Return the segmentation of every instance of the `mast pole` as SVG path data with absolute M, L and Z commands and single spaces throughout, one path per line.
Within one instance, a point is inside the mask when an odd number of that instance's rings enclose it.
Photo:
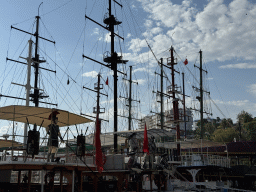
M 109 0 L 109 17 L 110 21 L 109 25 L 109 29 L 111 33 L 111 65 L 114 72 L 114 76 L 113 74 L 114 80 L 114 153 L 117 153 L 117 143 L 118 141 L 117 134 L 115 134 L 118 130 L 118 113 L 117 108 L 118 110 L 117 103 L 117 80 L 118 82 L 117 75 L 117 55 L 114 50 L 114 35 L 115 37 L 114 30 L 114 25 L 115 19 L 111 12 L 111 1 L 113 0 Z
M 36 39 L 35 46 L 35 55 L 34 62 L 35 74 L 34 91 L 33 97 L 35 105 L 35 107 L 38 107 L 39 105 L 39 94 L 38 83 L 39 67 L 39 59 L 38 50 L 39 34 L 39 19 L 40 19 L 39 15 L 37 16 L 36 17 L 37 20 L 36 25 L 36 30 L 35 35 Z M 34 130 L 36 130 L 37 126 L 38 125 L 34 124 Z
M 172 75 L 171 73 L 172 77 L 172 90 L 173 106 L 174 122 L 176 125 L 176 131 L 177 153 L 178 158 L 180 155 L 180 142 L 179 144 L 180 139 L 180 135 L 179 118 L 179 114 L 178 103 L 178 99 L 175 98 L 175 80 L 174 75 L 175 77 L 174 72 L 175 72 L 174 67 L 175 63 L 174 60 L 174 56 L 173 54 L 174 50 L 172 46 L 170 50 L 171 52 L 171 59 Z
M 184 136 L 186 140 L 187 135 L 186 130 L 186 112 L 185 97 L 185 83 L 184 76 L 184 72 L 182 73 L 183 85 L 183 100 L 184 114 L 184 125 L 185 131 Z
M 29 43 L 29 48 L 27 62 L 28 66 L 27 67 L 27 76 L 26 93 L 26 106 L 29 106 L 30 91 L 31 87 L 30 83 L 31 75 L 31 71 L 32 55 L 32 46 L 33 42 L 31 39 L 27 42 Z M 28 132 L 27 127 L 28 129 L 28 125 L 29 124 L 25 123 L 24 132 L 24 146 L 26 150 L 27 140 Z
M 36 35 L 35 50 L 35 56 L 34 63 L 35 71 L 35 75 L 34 92 L 34 102 L 36 107 L 38 107 L 39 103 L 39 96 L 38 83 L 39 67 L 39 57 L 38 52 L 39 36 L 39 21 L 40 17 L 38 16 L 36 16 L 37 22 L 36 26 L 36 30 L 35 37 Z
M 128 122 L 129 122 L 128 126 L 128 130 L 131 130 L 131 118 L 132 120 L 131 115 L 131 109 L 132 97 L 131 99 L 132 95 L 131 96 L 132 88 L 132 66 L 130 66 L 130 78 L 129 83 L 130 87 L 129 92 L 129 113 Z
M 100 105 L 100 74 L 98 74 L 98 79 L 97 94 L 97 105 L 96 120 L 100 121 L 99 120 L 100 107 L 99 103 Z
M 202 70 L 203 72 L 202 67 L 202 52 L 201 50 L 199 51 L 200 55 L 200 114 L 201 130 L 201 139 L 203 139 L 203 128 L 204 130 L 203 121 L 203 87 L 202 74 Z
M 161 76 L 160 74 L 161 78 L 161 96 L 160 94 L 161 98 L 161 117 L 160 115 L 161 121 L 161 129 L 163 129 L 164 120 L 163 117 L 164 116 L 163 109 L 164 111 L 163 106 L 163 58 L 159 59 L 161 60 Z

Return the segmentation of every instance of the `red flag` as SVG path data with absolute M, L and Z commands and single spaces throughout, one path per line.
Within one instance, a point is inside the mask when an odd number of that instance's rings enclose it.
M 102 153 L 101 146 L 100 135 L 101 129 L 100 131 L 101 123 L 100 121 L 97 117 L 96 122 L 96 127 L 95 140 L 96 156 L 96 162 L 97 168 L 100 174 L 103 170 L 103 162 Z
M 185 66 L 186 65 L 188 64 L 188 60 L 186 59 L 184 62 Z
M 107 76 L 106 85 L 108 85 L 108 78 Z
M 149 154 L 148 140 L 147 131 L 146 122 L 145 124 L 144 137 L 143 148 L 143 152 L 147 152 Z

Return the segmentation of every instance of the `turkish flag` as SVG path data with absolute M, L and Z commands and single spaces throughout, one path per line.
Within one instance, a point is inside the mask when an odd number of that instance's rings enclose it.
M 188 64 L 188 60 L 186 59 L 184 62 L 185 66 L 186 65 Z
M 106 83 L 107 86 L 108 84 L 108 76 L 107 79 L 105 83 Z

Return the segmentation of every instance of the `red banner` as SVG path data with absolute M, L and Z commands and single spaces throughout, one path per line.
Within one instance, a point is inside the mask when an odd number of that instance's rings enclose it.
M 143 150 L 143 152 L 145 152 L 149 154 L 148 140 L 147 131 L 146 122 L 145 124 L 144 137 Z

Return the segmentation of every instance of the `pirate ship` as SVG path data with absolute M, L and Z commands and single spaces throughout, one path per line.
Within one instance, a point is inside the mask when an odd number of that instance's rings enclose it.
M 12 27 L 14 29 L 35 36 L 35 53 L 33 58 L 31 48 L 32 40 L 29 40 L 29 55 L 26 59 L 28 68 L 27 83 L 27 97 L 26 102 L 33 101 L 35 106 L 10 105 L 0 108 L 0 118 L 13 122 L 13 130 L 15 122 L 25 123 L 23 143 L 7 140 L 2 142 L 11 148 L 6 148 L 0 164 L 1 174 L 7 177 L 1 177 L 2 186 L 0 187 L 2 191 L 47 191 L 147 191 L 159 190 L 174 191 L 179 189 L 194 190 L 201 188 L 211 188 L 215 190 L 221 189 L 223 182 L 219 182 L 220 188 L 216 185 L 216 180 L 221 180 L 221 175 L 227 182 L 228 178 L 223 172 L 228 172 L 230 166 L 228 157 L 212 156 L 202 150 L 197 152 L 182 146 L 179 125 L 180 120 L 177 95 L 178 91 L 174 81 L 174 67 L 176 63 L 174 57 L 174 48 L 169 49 L 171 56 L 167 61 L 167 65 L 163 65 L 163 60 L 157 63 L 162 67 L 166 67 L 172 70 L 172 82 L 167 95 L 172 98 L 174 111 L 173 120 L 176 126 L 174 132 L 164 129 L 163 101 L 161 102 L 160 129 L 149 129 L 135 130 L 118 131 L 117 73 L 126 74 L 117 68 L 117 64 L 125 64 L 129 62 L 123 59 L 115 50 L 114 43 L 116 37 L 123 38 L 114 31 L 114 27 L 121 24 L 112 13 L 112 3 L 123 6 L 116 1 L 109 0 L 108 14 L 104 19 L 105 27 L 86 15 L 86 19 L 102 27 L 111 33 L 111 53 L 104 55 L 104 63 L 100 62 L 85 55 L 83 57 L 113 70 L 114 78 L 114 131 L 106 135 L 100 134 L 102 120 L 98 115 L 103 111 L 100 107 L 100 95 L 105 95 L 101 91 L 103 87 L 100 82 L 101 78 L 100 73 L 93 91 L 97 93 L 97 107 L 93 108 L 97 116 L 80 115 L 56 108 L 47 108 L 39 107 L 40 100 L 46 97 L 38 86 L 38 78 L 40 65 L 45 60 L 39 59 L 38 48 L 39 38 L 55 43 L 39 36 L 39 13 L 36 19 L 36 30 L 34 34 Z M 39 130 L 47 127 L 52 124 L 52 118 L 48 117 L 54 114 L 58 119 L 59 128 L 65 127 L 66 132 L 61 135 L 64 140 L 64 147 L 50 160 L 47 156 L 49 152 L 49 146 L 40 147 L 40 139 L 45 140 L 49 138 L 40 138 Z M 82 134 L 78 134 L 72 141 L 67 135 L 71 126 L 93 122 L 96 118 L 95 134 L 86 137 Z M 31 63 L 35 70 L 35 84 L 31 95 L 30 91 L 30 73 Z M 161 142 L 155 140 L 165 137 L 175 137 L 176 143 Z M 215 180 L 215 185 L 210 185 L 206 180 Z M 220 169 L 209 176 L 204 173 Z M 109 139 L 108 144 L 104 143 L 107 136 Z M 160 91 L 161 99 L 163 99 L 163 90 Z M 130 107 L 132 100 L 130 96 L 129 101 Z M 34 127 L 28 131 L 29 125 Z M 131 113 L 128 118 L 131 120 Z M 200 100 L 203 101 L 202 94 Z M 7 60 L 16 61 L 8 58 Z M 11 154 L 7 155 L 10 150 Z M 9 97 L 4 95 L 0 96 Z

